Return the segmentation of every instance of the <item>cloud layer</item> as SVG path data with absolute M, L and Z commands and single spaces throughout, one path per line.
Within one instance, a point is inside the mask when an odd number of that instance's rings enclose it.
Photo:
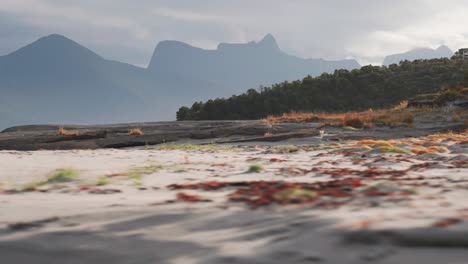
M 333 0 L 329 1 L 301 0 L 292 1 L 278 0 L 242 0 L 230 1 L 208 0 L 141 0 L 137 1 L 125 0 L 60 0 L 2 0 L 0 7 L 0 56 L 9 53 L 41 36 L 53 33 L 63 34 L 81 43 L 107 58 L 119 60 L 138 65 L 146 66 L 157 43 L 162 40 L 171 39 L 183 41 L 204 48 L 215 48 L 219 42 L 244 42 L 260 39 L 268 33 L 272 33 L 277 39 L 281 48 L 289 53 L 303 57 L 320 57 L 328 59 L 355 58 L 363 64 L 371 63 L 379 64 L 385 55 L 401 52 L 418 47 L 436 47 L 442 44 L 448 45 L 453 50 L 463 47 L 468 47 L 468 3 L 463 0 L 438 1 L 434 0 L 396 0 L 392 1 L 374 0 Z

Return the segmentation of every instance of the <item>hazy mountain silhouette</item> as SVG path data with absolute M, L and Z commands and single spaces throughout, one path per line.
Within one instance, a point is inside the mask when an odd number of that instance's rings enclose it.
M 8 108 L 2 110 L 11 112 L 25 122 L 113 122 L 132 118 L 134 116 L 126 114 L 126 110 L 141 105 L 142 100 L 138 97 L 133 84 L 138 83 L 144 75 L 144 70 L 127 64 L 106 60 L 91 51 L 60 35 L 51 35 L 43 38 L 0 59 L 0 76 L 1 104 L 7 104 Z
M 115 61 L 106 60 L 92 51 L 63 36 L 55 34 L 41 38 L 33 43 L 5 56 L 0 56 L 0 127 L 20 124 L 37 123 L 102 123 L 159 120 L 174 120 L 178 107 L 199 100 L 215 97 L 224 97 L 263 85 L 268 85 L 286 80 L 295 80 L 308 75 L 316 75 L 342 68 L 347 69 L 359 68 L 359 64 L 355 60 L 328 61 L 321 59 L 303 59 L 288 55 L 281 51 L 273 37 L 268 35 L 258 43 L 254 42 L 243 44 L 220 44 L 216 50 L 203 50 L 178 41 L 164 41 L 158 44 L 147 69 Z
M 391 64 L 397 64 L 401 61 L 407 60 L 412 61 L 419 59 L 426 59 L 441 58 L 445 57 L 449 58 L 453 56 L 454 53 L 445 45 L 441 45 L 438 49 L 424 48 L 420 48 L 414 49 L 404 53 L 390 55 L 384 58 L 383 65 L 387 66 Z
M 175 74 L 190 79 L 206 81 L 217 89 L 212 91 L 211 97 L 226 96 L 245 91 L 249 88 L 256 88 L 260 85 L 269 85 L 287 80 L 294 80 L 302 78 L 310 74 L 314 76 L 326 72 L 331 72 L 337 69 L 352 69 L 361 67 L 355 60 L 328 61 L 321 59 L 304 59 L 289 55 L 280 50 L 273 35 L 269 34 L 258 42 L 251 42 L 244 44 L 233 44 L 223 43 L 219 44 L 216 50 L 206 50 L 194 47 L 184 43 L 175 41 L 163 41 L 157 45 L 147 71 L 154 73 L 171 76 Z

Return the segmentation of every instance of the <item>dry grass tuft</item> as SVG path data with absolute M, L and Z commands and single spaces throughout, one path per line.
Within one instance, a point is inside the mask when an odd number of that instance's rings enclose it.
M 289 113 L 283 113 L 285 114 L 279 116 L 275 116 L 271 115 L 264 119 L 262 120 L 266 123 L 270 125 L 272 124 L 288 122 L 295 123 L 311 122 L 316 121 L 320 119 L 319 114 L 311 113 L 295 112 L 291 112 Z
M 372 127 L 373 125 L 378 123 L 391 125 L 404 123 L 409 125 L 413 123 L 414 119 L 414 116 L 411 110 L 407 108 L 408 102 L 404 101 L 397 106 L 391 109 L 374 110 L 370 109 L 366 111 L 358 112 L 334 113 L 306 113 L 294 112 L 288 113 L 278 116 L 269 116 L 265 119 L 263 121 L 268 124 L 287 123 L 287 122 L 294 123 L 298 123 L 319 121 L 323 121 L 329 125 L 340 126 L 344 126 L 358 128 L 363 128 Z
M 425 138 L 433 141 L 440 142 L 446 140 L 450 140 L 455 142 L 459 144 L 463 144 L 468 141 L 468 129 L 465 129 L 465 130 L 459 133 L 454 133 L 453 131 L 449 131 L 444 133 L 438 133 L 426 136 Z
M 427 154 L 434 154 L 445 153 L 443 152 L 447 153 L 450 151 L 445 147 L 440 147 L 430 146 L 432 147 L 425 148 L 417 147 L 412 149 L 411 152 L 418 155 Z
M 346 114 L 342 122 L 344 126 L 347 126 L 355 128 L 364 128 L 365 124 L 364 120 L 358 115 L 354 114 Z
M 382 140 L 375 140 L 370 139 L 366 140 L 362 140 L 357 142 L 357 144 L 364 145 L 371 145 L 388 146 L 393 146 L 394 144 L 388 141 Z
M 80 132 L 77 130 L 66 130 L 65 128 L 61 127 L 58 130 L 57 135 L 68 136 L 76 136 L 80 135 Z
M 144 135 L 144 134 L 140 128 L 133 128 L 135 129 L 131 129 L 128 133 L 128 135 Z
M 408 106 L 408 102 L 409 104 L 408 100 L 406 100 L 401 102 L 400 101 L 399 105 L 396 106 L 391 109 L 395 111 L 400 111 L 407 108 Z

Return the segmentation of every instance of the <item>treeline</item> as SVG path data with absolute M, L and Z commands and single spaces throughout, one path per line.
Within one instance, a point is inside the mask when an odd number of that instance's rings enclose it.
M 383 108 L 397 104 L 401 101 L 417 95 L 436 92 L 445 87 L 460 85 L 463 81 L 468 69 L 468 62 L 454 57 L 454 58 L 408 61 L 403 61 L 398 64 L 393 64 L 387 67 L 383 66 L 366 66 L 351 71 L 345 70 L 337 70 L 332 74 L 325 73 L 315 78 L 308 76 L 301 81 L 285 82 L 257 90 L 251 89 L 240 95 L 236 95 L 226 99 L 217 99 L 194 103 L 191 107 L 181 107 L 177 113 L 177 120 L 196 120 L 259 119 L 271 115 L 277 115 L 292 111 L 305 112 L 328 112 L 365 110 L 371 108 Z

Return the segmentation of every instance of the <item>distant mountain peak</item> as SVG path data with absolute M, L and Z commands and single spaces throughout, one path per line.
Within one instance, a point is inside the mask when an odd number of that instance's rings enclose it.
M 262 40 L 258 42 L 258 45 L 272 47 L 280 49 L 279 48 L 277 42 L 273 35 L 270 33 L 266 35 Z
M 59 40 L 70 41 L 74 42 L 72 40 L 62 35 L 54 33 L 55 34 L 52 34 L 39 38 L 39 40 L 50 40 L 54 41 Z
M 161 49 L 174 47 L 185 48 L 195 48 L 189 44 L 186 43 L 181 41 L 173 40 L 165 40 L 160 42 L 159 42 L 157 46 L 156 45 L 156 49 Z
M 76 48 L 79 47 L 85 49 L 87 49 L 76 42 L 62 35 L 58 34 L 50 34 L 52 35 L 45 36 L 40 38 L 28 46 L 51 46 L 58 47 L 71 46 Z
M 276 40 L 272 34 L 270 33 L 268 33 L 259 43 L 259 44 L 263 43 L 261 44 L 276 44 Z
M 441 45 L 435 50 L 439 51 L 443 51 L 454 52 L 447 46 L 445 45 Z
M 76 42 L 62 35 L 58 34 L 52 34 L 40 38 L 34 42 L 8 55 L 11 56 L 29 56 L 33 57 L 38 58 L 37 56 L 71 56 L 82 59 L 86 58 L 103 59 L 98 55 L 90 50 Z
M 401 61 L 407 60 L 411 61 L 419 59 L 447 58 L 453 57 L 453 51 L 445 45 L 440 45 L 437 49 L 427 48 L 416 48 L 403 53 L 395 54 L 384 57 L 383 65 L 397 64 Z

